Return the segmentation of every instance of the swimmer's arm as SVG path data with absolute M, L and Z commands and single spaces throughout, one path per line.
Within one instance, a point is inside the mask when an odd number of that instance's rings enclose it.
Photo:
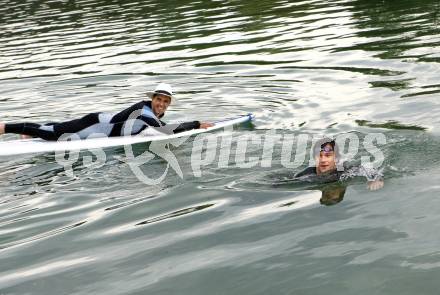
M 193 121 L 189 122 L 186 122 L 178 124 L 166 124 L 162 122 L 163 126 L 154 126 L 157 131 L 167 134 L 173 134 L 182 132 L 194 129 L 204 128 L 205 129 L 214 126 L 214 124 L 205 122 Z
M 341 180 L 345 180 L 351 178 L 361 176 L 365 177 L 367 180 L 367 188 L 370 190 L 376 190 L 381 189 L 384 185 L 383 175 L 381 170 L 379 170 L 372 168 L 367 168 L 361 165 L 362 166 L 355 166 L 347 168 L 347 166 L 344 170 L 344 172 L 342 175 Z
M 186 122 L 179 124 L 178 125 L 174 130 L 174 133 L 177 133 L 194 129 L 206 129 L 215 125 L 213 123 L 196 121 L 191 121 L 193 122 Z
M 367 188 L 372 191 L 378 190 L 382 188 L 383 188 L 384 184 L 383 175 L 381 170 L 379 170 L 372 168 L 368 169 L 363 166 L 361 166 L 364 171 L 365 175 L 367 179 Z

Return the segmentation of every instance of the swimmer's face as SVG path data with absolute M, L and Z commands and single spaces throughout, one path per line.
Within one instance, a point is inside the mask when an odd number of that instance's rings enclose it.
M 160 116 L 164 114 L 171 102 L 171 98 L 168 96 L 160 94 L 155 94 L 152 99 L 152 110 L 155 115 L 159 117 Z
M 328 144 L 324 146 L 324 150 L 320 152 L 319 157 L 316 158 L 316 170 L 318 175 L 336 170 L 336 162 L 335 153 L 331 145 L 329 144 Z

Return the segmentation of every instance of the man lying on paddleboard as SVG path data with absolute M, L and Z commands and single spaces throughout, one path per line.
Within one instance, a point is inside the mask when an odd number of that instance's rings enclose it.
M 342 181 L 353 177 L 362 176 L 367 178 L 367 182 L 369 190 L 378 190 L 384 186 L 383 176 L 379 171 L 370 168 L 366 168 L 362 165 L 358 166 L 353 166 L 343 165 L 337 168 L 337 164 L 340 157 L 338 148 L 335 141 L 329 138 L 324 138 L 316 143 L 313 150 L 316 165 L 308 168 L 295 175 L 295 179 L 311 182 L 319 181 L 322 182 Z
M 87 114 L 81 118 L 65 122 L 41 124 L 33 123 L 0 123 L 0 135 L 6 133 L 13 133 L 22 135 L 22 138 L 31 137 L 39 137 L 46 140 L 57 140 L 64 134 L 75 134 L 78 138 L 83 139 L 95 134 L 112 137 L 114 136 L 133 135 L 138 134 L 148 127 L 154 127 L 159 131 L 166 133 L 177 133 L 193 129 L 206 128 L 213 126 L 213 124 L 204 122 L 195 121 L 178 124 L 171 124 L 167 125 L 160 120 L 164 115 L 173 98 L 173 92 L 171 86 L 164 83 L 158 84 L 155 90 L 147 93 L 151 101 L 141 101 L 118 113 L 114 114 L 100 112 Z M 124 125 L 130 119 L 134 119 L 130 128 L 125 128 Z

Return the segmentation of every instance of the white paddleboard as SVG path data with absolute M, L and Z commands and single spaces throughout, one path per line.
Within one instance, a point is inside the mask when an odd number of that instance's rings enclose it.
M 133 136 L 109 137 L 95 138 L 79 140 L 61 141 L 47 141 L 35 138 L 30 139 L 6 141 L 0 142 L 0 156 L 20 155 L 21 154 L 36 153 L 60 151 L 81 150 L 99 148 L 118 146 L 129 145 L 137 143 L 165 140 L 181 137 L 188 136 L 220 129 L 225 127 L 250 121 L 255 117 L 251 114 L 247 114 L 239 117 L 214 122 L 215 125 L 206 129 L 195 129 L 175 134 L 169 135 L 157 132 L 149 132 L 147 127 L 147 134 L 143 133 Z

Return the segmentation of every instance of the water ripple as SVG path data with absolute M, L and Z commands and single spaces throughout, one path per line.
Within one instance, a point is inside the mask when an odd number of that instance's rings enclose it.
M 185 176 L 183 180 L 171 172 L 160 186 L 147 186 L 137 180 L 123 158 L 122 149 L 106 149 L 107 161 L 100 169 L 85 168 L 79 163 L 73 167 L 74 177 L 67 175 L 52 154 L 0 159 L 0 288 L 4 294 L 41 294 L 140 293 L 169 294 L 173 289 L 190 294 L 268 294 L 275 288 L 281 293 L 371 293 L 372 287 L 387 294 L 435 294 L 438 268 L 438 242 L 435 234 L 439 207 L 438 196 L 439 73 L 440 69 L 439 4 L 437 0 L 392 1 L 364 0 L 245 1 L 221 3 L 217 1 L 136 1 L 132 0 L 32 1 L 0 0 L 0 86 L 0 121 L 27 121 L 42 122 L 72 119 L 89 112 L 102 111 L 115 112 L 138 101 L 159 82 L 172 83 L 178 95 L 165 120 L 213 120 L 250 112 L 257 116 L 254 126 L 235 129 L 234 138 L 252 134 L 262 136 L 270 129 L 282 134 L 351 134 L 384 133 L 388 141 L 384 146 L 386 186 L 381 192 L 369 193 L 361 180 L 350 183 L 342 199 L 334 207 L 319 206 L 322 196 L 320 187 L 286 183 L 278 187 L 274 183 L 295 172 L 278 166 L 267 168 L 238 169 L 231 158 L 227 168 L 212 163 L 204 166 L 202 178 L 194 177 L 190 161 L 191 139 L 176 151 Z M 166 169 L 163 161 L 153 161 L 143 172 L 155 175 Z M 272 157 L 279 160 L 282 150 L 276 146 Z M 262 146 L 253 146 L 248 153 L 259 154 Z M 15 135 L 5 135 L 2 140 L 14 139 Z

